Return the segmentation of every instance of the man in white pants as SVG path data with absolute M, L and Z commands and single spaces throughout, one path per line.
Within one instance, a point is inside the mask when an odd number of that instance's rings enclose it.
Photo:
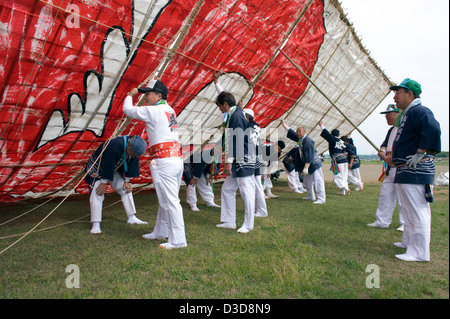
M 392 162 L 392 146 L 397 133 L 398 129 L 395 125 L 399 114 L 399 109 L 396 108 L 395 104 L 389 104 L 386 110 L 380 113 L 385 114 L 387 122 L 391 127 L 388 131 L 385 140 L 382 144 L 378 153 L 378 156 L 384 161 L 382 181 L 376 214 L 376 221 L 367 225 L 368 227 L 388 228 L 392 221 L 392 218 L 398 198 L 397 184 L 394 183 L 394 179 L 396 174 L 396 168 Z M 399 211 L 399 217 L 400 227 L 396 230 L 403 231 L 404 221 L 401 205 L 398 205 Z
M 192 211 L 200 211 L 197 205 L 197 198 L 196 189 L 208 207 L 221 207 L 214 202 L 214 195 L 211 182 L 212 178 L 213 178 L 211 170 L 214 164 L 205 162 L 205 159 L 212 159 L 212 148 L 198 153 L 191 155 L 187 161 L 185 161 L 184 166 L 183 179 L 186 185 L 186 200 Z
M 128 93 L 123 105 L 123 112 L 131 118 L 142 120 L 146 123 L 149 142 L 151 161 L 150 168 L 158 199 L 159 207 L 155 225 L 152 233 L 143 235 L 145 239 L 157 240 L 168 238 L 168 242 L 160 244 L 161 248 L 169 249 L 187 247 L 182 207 L 179 198 L 179 193 L 183 171 L 183 163 L 179 141 L 178 129 L 175 110 L 166 102 L 168 88 L 160 81 L 155 79 L 150 81 L 145 88 L 133 89 Z M 145 106 L 139 107 L 133 106 L 133 96 L 139 93 L 145 94 Z
M 289 128 L 283 121 L 282 124 L 287 131 L 287 137 L 298 143 L 301 163 L 301 167 L 306 188 L 308 195 L 307 200 L 312 200 L 314 204 L 324 204 L 326 201 L 325 185 L 323 176 L 321 160 L 315 148 L 315 143 L 311 138 L 307 136 L 305 129 L 303 127 L 299 127 L 296 132 Z
M 148 224 L 135 217 L 136 211 L 132 194 L 132 187 L 129 182 L 131 177 L 139 177 L 139 156 L 145 152 L 147 145 L 145 141 L 139 136 L 120 136 L 111 139 L 98 147 L 96 151 L 92 154 L 85 167 L 86 174 L 85 181 L 90 187 L 90 197 L 91 219 L 92 225 L 91 234 L 97 234 L 101 233 L 100 224 L 102 220 L 102 208 L 107 185 L 108 182 L 121 197 L 121 200 L 128 218 L 128 224 Z
M 362 183 L 359 167 L 360 169 L 360 162 L 359 158 L 357 154 L 357 150 L 353 143 L 353 140 L 347 136 L 341 136 L 341 140 L 345 143 L 348 162 L 348 184 L 355 185 L 355 191 L 359 191 L 363 190 L 363 181 Z
M 408 78 L 390 89 L 395 91 L 394 100 L 398 108 L 403 110 L 399 124 L 398 131 L 393 144 L 392 160 L 397 169 L 394 181 L 398 186 L 399 204 L 402 208 L 405 224 L 402 241 L 394 245 L 407 249 L 405 253 L 396 255 L 397 258 L 406 261 L 430 261 L 431 211 L 429 203 L 433 201 L 432 190 L 435 174 L 435 168 L 434 155 L 441 151 L 441 131 L 439 122 L 435 119 L 431 110 L 421 104 L 420 96 L 422 89 L 420 83 Z
M 290 188 L 296 193 L 302 194 L 307 191 L 300 180 L 299 174 L 296 168 L 297 164 L 296 161 L 300 161 L 299 154 L 299 148 L 297 145 L 288 152 L 283 160 L 283 164 L 285 168 L 285 171 L 289 188 Z
M 283 140 L 278 140 L 277 145 L 271 143 L 262 145 L 261 150 L 262 148 L 262 154 L 264 154 L 265 158 L 263 161 L 262 173 L 263 175 L 263 188 L 266 192 L 266 199 L 272 199 L 279 198 L 279 196 L 272 193 L 273 184 L 271 179 L 271 175 L 277 170 L 278 166 L 278 159 L 281 154 L 282 150 L 285 148 L 285 144 Z
M 249 143 L 251 143 L 252 152 L 256 153 L 255 173 L 254 177 L 255 189 L 255 217 L 267 217 L 268 213 L 266 201 L 263 187 L 261 177 L 261 170 L 263 157 L 261 153 L 262 150 L 260 138 L 260 126 L 255 122 L 254 117 L 254 111 L 250 109 L 246 108 L 244 111 L 245 116 L 249 124 Z
M 223 126 L 225 130 L 222 140 L 222 144 L 225 154 L 225 160 L 224 171 L 226 178 L 222 186 L 221 195 L 221 223 L 216 226 L 222 228 L 236 229 L 236 192 L 238 187 L 245 206 L 244 222 L 241 228 L 237 229 L 239 233 L 247 233 L 252 230 L 254 226 L 255 208 L 255 184 L 254 180 L 256 159 L 255 154 L 249 157 L 249 126 L 242 109 L 236 105 L 235 97 L 230 92 L 222 92 L 217 96 L 216 104 L 223 114 L 228 114 Z
M 321 121 L 318 123 L 322 130 L 321 135 L 329 144 L 329 153 L 332 160 L 332 164 L 333 178 L 335 185 L 341 190 L 340 195 L 349 195 L 350 192 L 348 186 L 348 161 L 346 155 L 345 156 L 346 147 L 343 141 L 339 137 L 340 133 L 338 129 L 334 129 L 330 132 L 323 126 L 323 122 Z

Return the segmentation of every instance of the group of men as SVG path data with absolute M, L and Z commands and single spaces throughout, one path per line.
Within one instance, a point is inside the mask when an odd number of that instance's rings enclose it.
M 209 181 L 217 167 L 215 163 L 203 161 L 204 155 L 200 153 L 198 165 L 193 165 L 192 156 L 185 164 L 182 159 L 175 112 L 167 103 L 167 87 L 159 80 L 151 80 L 145 88 L 133 89 L 128 93 L 123 105 L 123 112 L 130 117 L 146 122 L 151 161 L 150 168 L 158 199 L 159 207 L 153 232 L 143 235 L 144 239 L 157 240 L 169 239 L 167 243 L 162 243 L 160 247 L 168 249 L 187 247 L 182 207 L 178 196 L 182 177 L 187 185 L 187 200 L 193 210 L 197 210 L 195 191 L 195 185 L 208 206 L 221 208 L 219 228 L 236 229 L 236 196 L 238 188 L 245 204 L 244 222 L 237 232 L 246 234 L 253 229 L 255 216 L 267 216 L 267 209 L 261 175 L 270 176 L 267 170 L 270 161 L 277 160 L 285 143 L 278 143 L 278 150 L 265 151 L 266 145 L 260 141 L 259 126 L 255 121 L 253 111 L 237 105 L 234 95 L 221 89 L 216 73 L 214 79 L 218 95 L 215 103 L 223 114 L 223 132 L 220 155 L 224 154 L 224 172 L 226 176 L 221 189 L 221 206 L 215 204 Z M 397 107 L 390 105 L 385 113 L 391 128 L 378 156 L 387 163 L 386 176 L 383 181 L 377 213 L 377 221 L 369 226 L 385 228 L 390 224 L 396 201 L 404 224 L 403 240 L 395 245 L 406 249 L 406 253 L 395 256 L 403 260 L 414 261 L 429 261 L 431 214 L 429 204 L 432 195 L 430 188 L 434 180 L 434 154 L 440 152 L 440 126 L 429 109 L 421 105 L 420 99 L 421 87 L 417 82 L 407 79 L 398 85 L 391 87 Z M 128 179 L 139 176 L 138 157 L 146 151 L 147 143 L 138 136 L 115 137 L 100 146 L 86 165 L 86 181 L 92 188 L 90 199 L 93 226 L 90 233 L 99 233 L 103 196 L 108 182 L 121 196 L 129 223 L 138 224 L 146 223 L 137 218 Z M 285 161 L 290 187 L 296 192 L 303 192 L 302 185 L 298 180 L 301 173 L 308 195 L 305 199 L 312 200 L 314 204 L 324 204 L 326 199 L 321 157 L 317 153 L 314 142 L 301 126 L 295 132 L 283 122 L 282 126 L 286 129 L 288 137 L 299 145 L 289 152 Z M 339 131 L 335 129 L 329 132 L 320 121 L 321 135 L 328 143 L 335 183 L 343 195 L 349 195 L 348 182 L 353 183 L 356 189 L 363 189 L 358 169 L 359 161 L 351 141 L 345 137 L 339 138 Z M 141 107 L 133 106 L 133 97 L 139 93 L 145 94 L 145 105 Z M 395 126 L 392 113 L 401 114 Z M 215 158 L 210 148 L 206 157 Z
M 291 177 L 293 171 L 303 177 L 303 182 L 305 185 L 308 196 L 303 199 L 313 201 L 313 204 L 324 204 L 326 201 L 326 196 L 324 178 L 322 170 L 322 160 L 315 147 L 315 141 L 307 136 L 305 128 L 300 125 L 295 132 L 282 120 L 282 126 L 287 130 L 287 137 L 299 145 L 289 151 L 283 162 L 286 169 L 289 185 L 295 183 Z M 338 129 L 334 129 L 330 132 L 324 127 L 322 122 L 318 122 L 321 129 L 321 135 L 328 143 L 328 148 L 332 163 L 333 178 L 334 182 L 340 191 L 340 195 L 350 195 L 349 183 L 355 185 L 355 190 L 359 191 L 363 189 L 363 185 L 359 171 L 360 164 L 356 149 L 351 138 L 347 136 L 338 137 L 340 133 Z

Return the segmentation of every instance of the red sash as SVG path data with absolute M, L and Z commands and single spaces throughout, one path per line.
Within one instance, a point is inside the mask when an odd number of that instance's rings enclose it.
M 178 142 L 166 142 L 164 143 L 158 143 L 150 147 L 150 158 L 151 160 L 157 158 L 182 157 L 180 145 Z

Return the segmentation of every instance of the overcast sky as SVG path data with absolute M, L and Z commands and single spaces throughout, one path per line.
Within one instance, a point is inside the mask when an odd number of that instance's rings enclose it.
M 431 109 L 441 126 L 442 151 L 449 151 L 449 0 L 340 0 L 348 19 L 352 22 L 363 44 L 380 67 L 393 82 L 399 83 L 405 78 L 412 78 L 421 84 L 423 92 L 421 96 L 422 104 Z M 359 127 L 369 139 L 377 145 L 381 145 L 389 128 L 381 111 L 385 110 L 388 104 L 393 103 L 392 92 L 378 107 Z M 355 130 L 352 135 L 359 154 L 376 154 L 376 150 Z

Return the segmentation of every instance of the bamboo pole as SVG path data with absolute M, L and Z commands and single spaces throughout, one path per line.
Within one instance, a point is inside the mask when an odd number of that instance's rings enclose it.
M 325 97 L 340 114 L 366 139 L 367 143 L 368 141 L 377 151 L 378 153 L 379 149 L 362 131 L 344 114 L 340 109 L 312 80 L 291 58 L 282 50 L 278 50 L 283 54 L 296 69 L 300 71 L 305 78 Z

